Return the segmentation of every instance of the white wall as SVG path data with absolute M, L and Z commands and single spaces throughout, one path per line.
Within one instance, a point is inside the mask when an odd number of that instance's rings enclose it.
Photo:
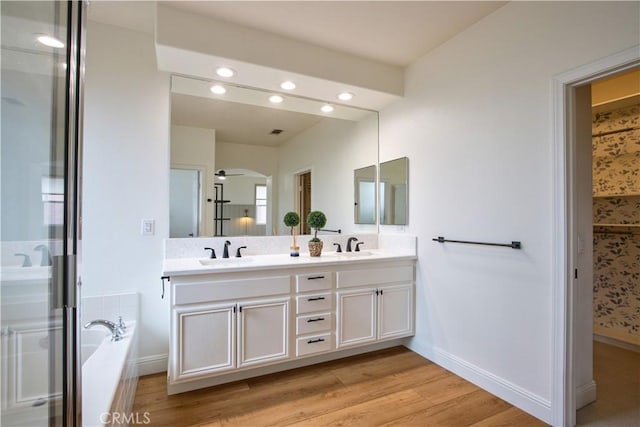
M 255 205 L 255 185 L 259 184 L 266 185 L 266 178 L 247 176 L 235 176 L 233 177 L 228 177 L 224 182 L 225 199 L 230 200 L 230 204 L 243 205 Z
M 214 129 L 210 129 L 171 125 L 171 131 L 170 156 L 171 167 L 195 167 L 204 170 L 203 183 L 204 187 L 203 214 L 203 236 L 213 236 L 213 226 L 214 208 L 213 204 L 206 201 L 207 198 L 214 198 L 215 158 L 215 153 L 216 137 Z
M 168 237 L 169 193 L 169 75 L 157 71 L 152 36 L 90 21 L 87 26 L 87 39 L 83 182 L 82 264 L 83 296 L 92 296 L 132 291 L 141 293 L 140 357 L 145 358 L 168 353 L 168 301 L 160 299 L 160 278 L 163 256 L 163 240 Z M 141 221 L 144 217 L 156 220 L 155 236 L 141 236 Z
M 354 224 L 354 169 L 377 164 L 377 154 L 374 143 L 377 139 L 377 115 L 373 114 L 357 122 L 338 120 L 325 120 L 290 139 L 278 149 L 278 202 L 279 209 L 275 217 L 279 219 L 274 225 L 278 227 L 278 234 L 284 234 L 288 232 L 281 220 L 287 211 L 292 210 L 294 205 L 294 176 L 302 171 L 311 170 L 312 189 L 311 194 L 311 210 L 322 210 L 327 216 L 326 229 L 341 229 L 347 232 L 359 231 L 364 232 L 376 232 L 375 226 Z
M 552 355 L 552 231 L 552 143 L 551 80 L 554 75 L 638 44 L 639 24 L 639 3 L 541 2 L 511 2 L 416 62 L 407 70 L 405 99 L 380 112 L 380 161 L 407 155 L 410 159 L 410 224 L 407 231 L 418 236 L 416 336 L 411 345 L 414 349 L 480 383 L 496 393 L 550 422 Z M 438 235 L 454 239 L 505 242 L 522 240 L 523 250 L 437 243 L 430 240 Z

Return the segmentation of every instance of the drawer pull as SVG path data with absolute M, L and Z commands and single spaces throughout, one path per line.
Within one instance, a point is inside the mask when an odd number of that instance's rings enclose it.
M 311 298 L 308 298 L 307 301 L 312 301 L 325 300 L 325 297 L 315 297 Z
M 308 344 L 316 343 L 320 342 L 324 342 L 326 340 L 323 338 L 319 338 L 317 339 L 312 339 L 307 341 Z
M 307 280 L 312 280 L 323 279 L 326 277 L 323 275 L 319 275 L 321 276 L 315 276 L 307 277 Z
M 318 318 L 308 319 L 307 321 L 308 323 L 313 322 L 323 321 L 326 319 L 322 317 L 320 317 Z

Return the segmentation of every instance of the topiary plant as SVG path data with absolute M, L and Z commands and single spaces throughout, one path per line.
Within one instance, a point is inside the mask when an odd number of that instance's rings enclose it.
M 314 229 L 314 236 L 311 240 L 311 242 L 318 242 L 321 240 L 317 236 L 317 231 L 326 225 L 327 219 L 325 215 L 322 211 L 311 211 L 307 217 L 307 223 L 310 227 Z
M 294 227 L 298 226 L 300 223 L 300 217 L 298 213 L 292 211 L 285 214 L 283 221 L 286 226 L 291 228 L 291 234 L 293 238 L 293 244 L 292 248 L 297 246 L 296 245 L 295 232 Z

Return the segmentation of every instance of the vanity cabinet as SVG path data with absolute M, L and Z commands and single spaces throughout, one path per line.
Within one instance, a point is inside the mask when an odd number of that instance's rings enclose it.
M 236 304 L 224 304 L 222 305 L 205 305 L 194 307 L 177 307 L 174 311 L 174 321 L 177 326 L 177 361 L 171 373 L 174 379 L 181 380 L 230 370 L 236 367 Z
M 414 265 L 399 265 L 380 268 L 358 269 L 337 272 L 337 347 L 342 348 L 413 335 L 414 331 L 414 299 L 413 295 L 414 283 Z
M 278 361 L 289 357 L 289 347 L 288 343 L 289 337 L 289 298 L 249 302 L 238 304 L 238 367 L 245 367 Z
M 236 369 L 267 364 L 289 358 L 290 276 L 278 276 L 258 278 L 248 277 L 213 280 L 195 276 L 175 277 L 172 291 L 171 344 L 169 366 L 169 383 L 194 380 L 229 372 Z
M 285 369 L 289 366 L 301 366 L 369 351 L 369 345 L 389 340 L 388 346 L 401 344 L 394 340 L 414 334 L 414 260 L 400 260 L 375 264 L 363 262 L 322 267 L 274 268 L 212 274 L 184 274 L 171 278 L 171 340 L 169 362 L 168 390 L 171 394 Z M 370 349 L 385 347 L 379 344 Z

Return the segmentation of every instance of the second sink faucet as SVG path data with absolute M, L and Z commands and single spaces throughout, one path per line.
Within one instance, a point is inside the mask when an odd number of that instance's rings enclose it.
M 356 241 L 357 243 L 358 239 L 355 237 L 350 237 L 348 240 L 346 250 L 346 252 L 352 252 L 352 242 Z
M 228 248 L 231 243 L 228 239 L 227 241 L 225 241 L 223 253 L 223 258 L 229 258 L 229 250 Z

